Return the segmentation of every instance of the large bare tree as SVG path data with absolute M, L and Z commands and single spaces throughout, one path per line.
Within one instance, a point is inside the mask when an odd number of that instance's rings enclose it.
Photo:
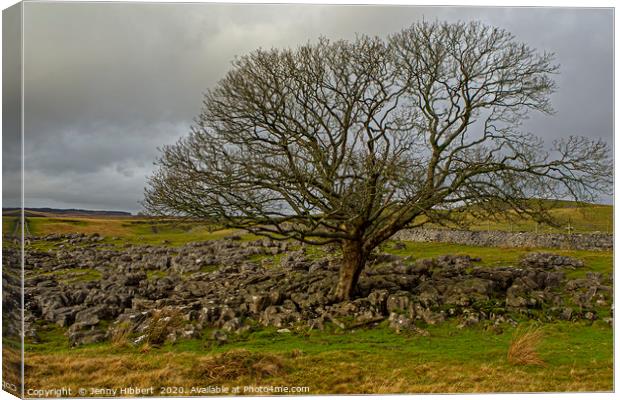
M 330 41 L 325 39 L 293 49 L 258 50 L 235 60 L 229 73 L 204 96 L 204 107 L 189 136 L 165 148 L 145 191 L 145 207 L 150 213 L 200 217 L 278 239 L 295 239 L 312 244 L 340 243 L 344 255 L 334 298 L 346 299 L 354 295 L 355 286 L 372 250 L 402 228 L 427 223 L 461 222 L 462 210 L 493 216 L 510 209 L 543 221 L 547 216 L 544 202 L 531 199 L 568 198 L 591 200 L 611 185 L 611 164 L 606 143 L 570 136 L 546 149 L 541 140 L 519 128 L 529 112 L 553 113 L 549 98 L 555 87 L 551 76 L 558 71 L 551 54 L 540 53 L 517 41 L 506 31 L 476 23 L 436 23 L 421 22 L 385 39 L 363 36 L 351 41 Z

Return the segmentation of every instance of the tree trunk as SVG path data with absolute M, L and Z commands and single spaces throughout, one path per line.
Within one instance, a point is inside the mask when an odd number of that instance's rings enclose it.
M 349 300 L 353 295 L 361 272 L 365 265 L 367 257 L 362 248 L 362 243 L 354 241 L 345 241 L 342 246 L 343 256 L 343 262 L 340 268 L 338 284 L 336 290 L 336 300 L 340 301 Z

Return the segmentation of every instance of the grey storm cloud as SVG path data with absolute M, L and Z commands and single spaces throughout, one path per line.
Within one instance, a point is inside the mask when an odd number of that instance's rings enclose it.
M 358 33 L 385 36 L 422 19 L 457 21 L 477 20 L 506 29 L 537 50 L 555 52 L 561 71 L 555 78 L 559 86 L 552 101 L 557 113 L 552 116 L 532 115 L 525 128 L 548 140 L 572 134 L 603 138 L 611 144 L 613 137 L 613 11 L 609 9 L 531 8 L 481 8 L 373 6 L 183 4 L 98 3 L 26 3 L 24 35 L 25 138 L 26 206 L 125 210 L 138 212 L 143 189 L 158 154 L 157 148 L 174 142 L 187 133 L 201 106 L 202 93 L 223 77 L 234 57 L 258 48 L 293 47 L 322 37 L 351 39 Z

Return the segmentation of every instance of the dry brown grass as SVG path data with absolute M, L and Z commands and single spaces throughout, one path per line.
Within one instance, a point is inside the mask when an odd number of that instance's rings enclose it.
M 152 347 L 148 342 L 142 344 L 139 349 L 140 353 L 145 354 L 149 353 L 153 348 Z
M 50 218 L 41 223 L 36 224 L 37 230 L 37 234 L 43 235 L 50 234 L 61 234 L 78 233 L 90 234 L 97 233 L 104 236 L 129 236 L 133 232 L 126 226 L 127 222 L 133 220 L 129 218 L 95 218 L 75 217 L 71 217 L 66 217 Z M 77 221 L 83 223 L 79 225 L 72 224 L 71 221 Z
M 132 330 L 131 324 L 127 322 L 123 322 L 113 327 L 113 328 L 110 340 L 113 347 L 118 348 L 122 347 L 126 347 L 130 345 L 129 340 Z
M 12 347 L 12 346 L 5 343 L 2 349 L 2 379 L 5 384 L 4 389 L 13 394 L 18 396 L 21 389 L 21 353 L 20 349 Z
M 183 323 L 183 317 L 181 312 L 177 309 L 172 308 L 170 309 L 164 309 L 155 311 L 150 319 L 148 327 L 144 332 L 145 338 L 145 343 L 156 346 L 163 344 L 166 340 L 166 337 L 176 328 L 180 327 Z
M 513 365 L 529 365 L 542 366 L 545 364 L 538 354 L 538 348 L 543 337 L 543 331 L 539 328 L 529 328 L 524 330 L 520 329 L 516 330 L 510 343 L 507 355 L 508 362 Z
M 304 353 L 302 350 L 298 349 L 292 349 L 290 353 L 290 357 L 292 358 L 296 358 L 301 357 Z
M 235 380 L 242 377 L 259 378 L 264 378 L 278 376 L 284 374 L 286 369 L 283 359 L 278 356 L 271 354 L 266 354 L 254 353 L 244 349 L 235 349 L 220 354 L 199 359 L 198 361 L 197 376 L 202 379 L 206 379 L 208 383 Z
M 77 357 L 70 355 L 27 356 L 26 388 L 51 388 L 67 386 L 74 387 L 110 387 L 135 386 L 146 387 L 160 385 L 175 385 L 181 377 L 187 376 L 189 372 L 179 361 L 169 362 L 169 357 L 162 356 L 155 359 L 138 355 L 83 356 Z
M 155 350 L 145 354 L 96 354 L 92 352 L 81 354 L 44 354 L 27 356 L 26 388 L 78 387 L 167 386 L 203 386 L 210 381 L 216 384 L 233 386 L 251 384 L 309 386 L 310 394 L 413 393 L 473 393 L 496 392 L 577 391 L 613 391 L 613 361 L 594 361 L 573 365 L 562 365 L 555 368 L 525 368 L 498 361 L 486 363 L 473 362 L 401 361 L 395 370 L 395 364 L 378 355 L 341 351 L 315 355 L 303 355 L 293 358 L 282 355 L 235 350 L 217 355 L 203 356 L 185 352 L 172 353 Z

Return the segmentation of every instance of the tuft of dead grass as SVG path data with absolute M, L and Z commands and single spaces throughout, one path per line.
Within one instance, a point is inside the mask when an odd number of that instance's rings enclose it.
M 220 354 L 200 359 L 196 370 L 197 374 L 200 379 L 205 379 L 210 383 L 223 381 L 234 380 L 242 377 L 263 378 L 284 375 L 286 371 L 285 365 L 283 359 L 276 355 L 255 353 L 244 349 L 237 349 L 228 351 Z
M 540 328 L 529 328 L 527 329 L 517 329 L 510 343 L 507 355 L 508 362 L 513 365 L 528 365 L 541 366 L 545 365 L 544 361 L 539 357 L 538 348 L 544 334 Z
M 112 346 L 116 348 L 127 347 L 130 343 L 129 339 L 132 332 L 132 325 L 128 322 L 123 322 L 114 327 L 111 333 L 110 339 Z
M 304 353 L 302 350 L 298 349 L 292 349 L 290 353 L 290 357 L 292 358 L 296 358 L 300 357 L 304 355 Z
M 144 332 L 145 338 L 145 342 L 153 346 L 161 345 L 165 342 L 168 335 L 175 329 L 180 327 L 183 322 L 183 316 L 179 310 L 170 308 L 172 309 L 164 309 L 155 311 L 151 318 L 147 328 Z
M 145 354 L 149 353 L 152 349 L 152 347 L 148 342 L 144 342 L 146 343 L 143 343 L 139 350 L 141 352 L 139 353 Z

